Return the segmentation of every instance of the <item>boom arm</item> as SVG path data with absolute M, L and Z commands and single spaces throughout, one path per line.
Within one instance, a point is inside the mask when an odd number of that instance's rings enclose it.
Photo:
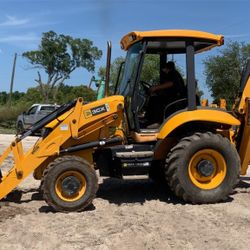
M 0 166 L 10 153 L 13 153 L 14 159 L 14 164 L 7 174 L 0 176 L 0 200 L 3 198 L 19 185 L 19 183 L 27 177 L 31 173 L 38 168 L 44 163 L 63 152 L 66 153 L 69 147 L 86 144 L 91 141 L 104 141 L 104 143 L 117 143 L 122 140 L 122 129 L 118 128 L 122 126 L 123 110 L 123 97 L 119 96 L 113 96 L 96 102 L 83 105 L 83 99 L 79 98 L 76 102 L 70 104 L 44 118 L 41 122 L 34 125 L 31 130 L 16 138 L 6 150 L 5 150 L 0 158 Z M 53 124 L 53 129 L 47 137 L 39 139 L 37 143 L 24 154 L 22 143 L 22 139 L 49 123 Z M 82 154 L 87 158 L 91 164 L 93 148 Z M 120 136 L 120 140 L 106 140 L 104 139 L 115 138 Z M 112 133 L 108 130 L 110 126 L 115 128 Z M 77 150 L 85 149 L 80 147 L 81 148 Z

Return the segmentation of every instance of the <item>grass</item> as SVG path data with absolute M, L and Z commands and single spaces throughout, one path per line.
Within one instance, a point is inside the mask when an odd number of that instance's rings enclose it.
M 15 134 L 16 132 L 16 128 L 15 121 L 9 121 L 1 122 L 0 120 L 0 134 Z
M 21 104 L 13 106 L 11 106 L 11 107 L 7 105 L 0 106 L 0 133 L 5 134 L 11 134 L 16 133 L 16 124 L 17 116 L 23 112 L 24 109 L 25 111 L 25 105 Z
M 16 129 L 14 128 L 10 128 L 0 127 L 0 134 L 15 134 L 16 133 Z

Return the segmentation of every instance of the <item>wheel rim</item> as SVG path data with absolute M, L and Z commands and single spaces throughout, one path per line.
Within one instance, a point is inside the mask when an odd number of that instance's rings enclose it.
M 82 197 L 83 197 L 86 191 L 86 186 L 87 184 L 85 176 L 81 173 L 77 171 L 67 171 L 59 175 L 59 176 L 56 181 L 55 188 L 56 193 L 59 198 L 65 201 L 69 202 L 73 202 L 78 200 Z
M 222 183 L 226 175 L 227 166 L 224 157 L 218 152 L 212 149 L 205 149 L 199 151 L 193 155 L 189 163 L 188 170 L 189 176 L 193 184 L 197 187 L 203 189 L 207 189 L 207 190 L 216 188 L 217 187 Z

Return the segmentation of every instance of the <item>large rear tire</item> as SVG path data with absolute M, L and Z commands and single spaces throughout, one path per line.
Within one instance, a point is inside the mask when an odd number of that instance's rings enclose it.
M 165 172 L 168 184 L 173 192 L 179 197 L 188 202 L 201 204 L 202 203 L 215 203 L 222 200 L 226 200 L 239 180 L 240 161 L 239 156 L 235 148 L 228 139 L 218 134 L 208 133 L 196 133 L 191 136 L 183 138 L 171 151 L 166 159 Z
M 98 179 L 96 175 L 95 171 L 89 164 L 89 163 L 80 157 L 74 156 L 64 156 L 58 158 L 49 164 L 47 168 L 44 171 L 41 183 L 41 187 L 45 201 L 52 207 L 57 211 L 65 212 L 78 211 L 76 212 L 82 211 L 91 204 L 94 198 L 98 188 Z

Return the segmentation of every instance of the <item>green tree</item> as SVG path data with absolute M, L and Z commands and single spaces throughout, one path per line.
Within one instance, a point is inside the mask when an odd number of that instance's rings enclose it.
M 43 33 L 40 45 L 38 50 L 25 52 L 23 55 L 34 67 L 40 70 L 43 69 L 47 75 L 47 79 L 46 81 L 42 79 L 42 75 L 40 71 L 38 71 L 38 78 L 34 80 L 38 83 L 40 91 L 43 97 L 43 101 L 48 102 L 52 99 L 54 102 L 57 92 L 57 86 L 64 82 L 76 68 L 85 68 L 88 72 L 93 72 L 95 68 L 95 61 L 101 59 L 102 51 L 97 48 L 98 47 L 93 46 L 93 42 L 87 39 L 72 38 L 71 36 L 61 34 L 57 34 L 53 31 L 48 31 L 50 32 Z
M 22 99 L 25 94 L 25 93 L 17 91 L 14 91 L 12 94 L 12 100 L 13 104 L 17 103 L 20 99 Z M 0 92 L 0 104 L 3 105 L 7 104 L 7 103 L 9 100 L 10 94 L 4 91 L 2 92 Z
M 160 82 L 160 56 L 157 54 L 146 54 L 145 56 L 141 74 L 141 80 L 149 83 L 156 84 Z
M 3 105 L 7 103 L 8 99 L 8 95 L 6 91 L 2 91 L 4 92 L 0 92 L 0 104 Z
M 88 87 L 83 85 L 75 86 L 70 86 L 62 83 L 58 86 L 57 97 L 52 101 L 59 104 L 63 104 L 68 102 L 78 97 L 83 97 L 84 101 L 88 102 L 96 100 L 96 92 Z M 39 87 L 35 87 L 33 88 L 29 88 L 22 98 L 20 98 L 19 102 L 28 106 L 35 103 L 43 103 L 43 99 L 40 93 Z
M 32 88 L 28 88 L 25 95 L 24 95 L 20 101 L 23 103 L 26 103 L 27 105 L 31 105 L 35 103 L 43 103 L 43 98 L 40 92 L 40 91 L 39 87 L 34 87 Z
M 58 90 L 58 94 L 56 99 L 57 103 L 62 104 L 74 99 L 78 97 L 83 97 L 84 101 L 87 102 L 88 102 L 96 100 L 96 92 L 88 87 L 83 85 L 75 86 L 69 86 L 64 84 L 60 84 Z
M 207 58 L 204 62 L 205 67 L 206 83 L 211 92 L 213 98 L 217 101 L 221 98 L 226 99 L 230 107 L 234 103 L 235 96 L 238 94 L 242 70 L 245 65 L 246 61 L 250 54 L 250 44 L 235 42 L 230 41 L 226 48 L 220 51 L 219 55 L 211 56 Z
M 160 59 L 159 55 L 153 55 L 147 54 L 145 57 L 141 75 L 141 80 L 148 82 L 158 83 L 160 80 L 159 72 L 160 64 Z M 118 57 L 111 63 L 110 76 L 110 83 L 111 93 L 116 84 L 119 70 L 121 65 L 121 63 L 125 61 L 124 57 Z M 106 67 L 100 67 L 98 73 L 99 77 L 101 78 L 105 78 L 106 71 Z
M 124 57 L 118 57 L 111 63 L 110 72 L 110 88 L 111 92 L 113 91 L 114 87 L 116 84 L 117 79 L 119 70 L 121 63 L 125 61 Z M 103 79 L 105 79 L 106 75 L 106 67 L 100 67 L 98 72 L 98 76 Z
M 25 93 L 17 91 L 14 91 L 12 94 L 12 100 L 14 103 L 18 103 L 21 98 L 25 95 Z

